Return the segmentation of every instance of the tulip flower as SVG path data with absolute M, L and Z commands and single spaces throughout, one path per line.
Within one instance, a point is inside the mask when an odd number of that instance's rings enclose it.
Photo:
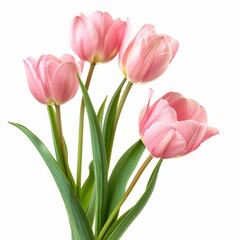
M 218 133 L 218 129 L 207 126 L 207 115 L 205 109 L 194 100 L 185 98 L 180 93 L 174 92 L 169 92 L 150 106 L 150 103 L 153 93 L 151 89 L 149 100 L 147 105 L 141 112 L 139 119 L 139 131 L 143 142 L 151 154 L 153 156 L 159 158 L 170 158 L 185 155 L 197 149 L 201 143 Z
M 97 11 L 91 14 L 87 17 L 82 14 L 74 18 L 71 25 L 70 38 L 70 44 L 73 50 L 78 56 L 81 60 L 87 61 L 91 63 L 104 63 L 109 61 L 113 59 L 118 53 L 124 37 L 126 26 L 126 22 L 122 21 L 118 18 L 119 19 L 114 20 L 109 13 Z
M 37 60 L 31 57 L 27 58 L 24 62 L 28 83 L 30 90 L 33 95 L 40 103 L 48 105 L 54 104 L 56 105 L 60 105 L 66 102 L 74 97 L 78 89 L 78 79 L 77 74 L 80 73 L 83 67 L 83 61 L 79 61 L 78 65 L 72 55 L 64 54 L 61 58 L 57 58 L 52 55 L 43 55 Z
M 173 39 L 167 35 L 158 35 L 152 25 L 147 24 L 142 27 L 133 40 L 129 40 L 129 34 L 127 33 L 119 53 L 119 64 L 122 71 L 128 80 L 133 83 L 144 83 L 149 82 L 159 77 L 163 74 L 174 57 L 178 49 L 179 44 L 177 40 Z

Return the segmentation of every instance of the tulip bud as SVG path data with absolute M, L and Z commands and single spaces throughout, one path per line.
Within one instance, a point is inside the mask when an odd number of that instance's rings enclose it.
M 142 27 L 133 40 L 125 39 L 123 44 L 120 50 L 119 59 L 119 64 L 122 71 L 128 80 L 133 83 L 144 83 L 149 82 L 159 77 L 163 74 L 174 57 L 178 49 L 179 44 L 177 40 L 173 39 L 167 35 L 158 35 L 152 25 L 147 24 Z M 130 38 L 128 34 L 126 34 L 126 38 Z
M 70 44 L 73 50 L 78 56 L 81 60 L 87 61 L 91 63 L 104 63 L 109 61 L 113 59 L 118 53 L 124 37 L 126 25 L 126 22 L 122 21 L 119 19 L 113 20 L 109 13 L 97 11 L 91 14 L 87 17 L 82 14 L 74 18 L 71 25 L 70 38 Z
M 82 72 L 83 65 L 83 61 L 81 61 L 77 64 L 72 56 L 67 54 L 58 59 L 52 55 L 43 55 L 37 60 L 31 57 L 27 58 L 24 62 L 28 83 L 30 90 L 35 98 L 40 102 L 47 105 L 53 104 L 60 105 L 66 102 L 74 97 L 78 89 L 78 78 L 77 74 Z

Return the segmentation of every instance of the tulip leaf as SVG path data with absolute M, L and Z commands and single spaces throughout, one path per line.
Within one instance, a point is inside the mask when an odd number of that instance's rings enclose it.
M 162 161 L 163 160 L 159 160 L 154 169 L 149 180 L 145 191 L 138 201 L 133 207 L 128 210 L 110 227 L 106 233 L 103 238 L 103 240 L 118 240 L 123 235 L 126 230 L 139 214 L 145 206 L 149 199 L 154 189 L 158 174 Z
M 96 234 L 98 234 L 105 222 L 106 209 L 107 197 L 107 164 L 106 153 L 104 143 L 100 126 L 95 112 L 90 98 L 86 89 L 80 78 L 79 79 L 79 83 L 82 91 L 83 97 L 85 104 L 89 122 L 91 137 L 92 146 L 93 164 L 94 169 L 95 187 L 95 194 L 96 200 L 95 211 L 95 228 Z
M 114 126 L 115 117 L 117 109 L 119 99 L 121 92 L 122 89 L 126 81 L 126 78 L 124 78 L 117 89 L 112 97 L 108 106 L 104 120 L 103 127 L 103 136 L 105 143 L 107 159 L 108 166 L 109 166 L 112 149 L 115 131 Z
M 87 211 L 88 210 L 92 195 L 93 188 L 94 184 L 94 175 L 93 162 L 91 161 L 89 165 L 89 172 L 88 176 L 83 185 L 81 189 L 81 203 L 85 211 Z M 97 118 L 100 126 L 102 125 L 103 115 L 107 98 L 107 96 L 102 103 L 98 111 Z
M 104 112 L 107 98 L 106 96 L 100 107 L 97 114 L 97 117 L 100 127 L 102 127 Z
M 53 141 L 54 145 L 55 153 L 57 161 L 59 164 L 62 170 L 66 176 L 69 176 L 69 179 L 74 189 L 76 188 L 76 185 L 71 171 L 69 167 L 68 160 L 68 159 L 65 160 L 67 161 L 66 170 L 64 166 L 62 152 L 61 152 L 59 140 L 57 130 L 56 117 L 56 113 L 51 105 L 48 105 L 47 108 L 51 126 L 52 136 Z M 66 159 L 68 156 L 68 154 L 67 145 L 65 141 L 65 139 L 63 139 L 64 141 L 64 150 L 66 153 Z
M 22 131 L 26 135 L 36 148 L 42 157 L 50 171 L 57 185 L 62 197 L 65 204 L 69 219 L 73 236 L 77 240 L 82 239 L 91 240 L 95 240 L 91 226 L 82 207 L 81 206 L 75 193 L 70 183 L 62 171 L 57 162 L 43 143 L 40 139 L 29 130 L 25 127 L 19 124 L 15 123 L 10 123 Z
M 109 180 L 108 191 L 108 202 L 107 206 L 108 206 L 107 212 L 108 216 L 109 216 L 125 193 L 126 186 L 128 181 L 136 167 L 145 149 L 145 147 L 141 140 L 139 140 L 135 143 L 124 153 L 115 166 L 112 172 Z

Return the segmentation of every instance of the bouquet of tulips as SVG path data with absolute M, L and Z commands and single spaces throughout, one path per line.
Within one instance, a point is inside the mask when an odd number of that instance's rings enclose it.
M 160 77 L 168 67 L 178 50 L 178 41 L 167 35 L 157 34 L 154 27 L 149 24 L 144 25 L 135 36 L 132 36 L 131 21 L 114 20 L 109 13 L 97 11 L 87 16 L 81 14 L 74 17 L 71 24 L 70 45 L 75 54 L 80 58 L 76 61 L 72 55 L 66 54 L 59 58 L 49 54 L 43 55 L 37 60 L 31 57 L 24 60 L 24 64 L 29 88 L 36 100 L 47 106 L 51 127 L 55 153 L 51 153 L 43 142 L 32 132 L 21 124 L 10 122 L 27 136 L 41 155 L 52 175 L 60 192 L 66 208 L 73 240 L 115 240 L 120 239 L 129 226 L 136 218 L 145 206 L 153 191 L 161 164 L 164 159 L 183 156 L 197 149 L 201 143 L 218 133 L 218 129 L 207 126 L 207 115 L 205 109 L 194 100 L 185 98 L 179 92 L 168 92 L 151 104 L 154 92 L 150 88 L 148 101 L 139 114 L 139 139 L 128 148 L 123 150 L 121 159 L 114 159 L 115 166 L 109 168 L 112 157 L 112 147 L 121 148 L 114 145 L 114 139 L 120 116 L 129 91 L 140 83 L 148 83 Z M 118 55 L 119 67 L 123 75 L 123 79 L 116 90 L 108 100 L 107 96 L 98 107 L 94 106 L 88 90 L 95 68 L 114 59 Z M 65 141 L 61 118 L 61 105 L 66 103 L 75 96 L 80 87 L 82 98 L 79 102 L 79 129 L 76 178 L 70 168 L 68 156 L 68 143 Z M 121 208 L 144 171 L 153 159 L 157 159 L 156 163 L 142 194 L 132 207 L 123 212 Z M 91 158 L 85 160 L 83 156 L 84 142 L 85 112 L 88 120 L 91 138 Z M 83 160 L 89 164 L 88 176 L 83 180 Z M 84 82 L 82 79 L 83 65 L 89 62 L 89 69 Z M 142 156 L 145 151 L 149 152 L 148 157 L 144 160 Z

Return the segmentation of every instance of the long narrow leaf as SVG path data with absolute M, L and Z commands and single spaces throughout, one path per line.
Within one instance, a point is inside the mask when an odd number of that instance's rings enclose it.
M 119 160 L 115 166 L 110 177 L 109 181 L 108 198 L 107 211 L 108 217 L 123 196 L 125 192 L 126 186 L 128 181 L 136 167 L 142 154 L 144 151 L 145 147 L 142 142 L 143 141 L 139 140 L 131 146 L 123 155 Z
M 113 127 L 115 118 L 116 112 L 121 91 L 126 81 L 126 79 L 123 79 L 119 86 L 112 97 L 112 98 L 108 106 L 105 117 L 103 125 L 103 136 L 105 143 L 107 159 L 108 167 L 109 165 L 111 155 L 113 142 L 114 138 L 114 131 Z
M 88 176 L 83 185 L 81 189 L 81 203 L 85 211 L 87 211 L 88 210 L 91 199 L 95 180 L 94 181 L 94 176 L 93 161 L 91 161 L 89 165 L 89 172 Z M 102 103 L 98 111 L 97 118 L 100 126 L 102 125 L 103 115 L 107 98 L 107 96 Z
M 96 205 L 95 209 L 96 211 L 96 218 L 95 224 L 96 234 L 98 234 L 105 222 L 106 211 L 107 197 L 107 162 L 105 148 L 101 130 L 98 120 L 88 93 L 85 88 L 81 80 L 79 78 L 79 83 L 81 88 L 88 116 L 89 123 L 91 135 L 92 147 L 93 161 L 94 171 L 95 183 Z
M 106 96 L 100 107 L 97 114 L 97 117 L 100 127 L 102 127 L 104 112 L 107 98 Z
M 15 123 L 10 123 L 22 131 L 29 139 L 34 145 L 42 157 L 50 171 L 57 185 L 62 197 L 65 204 L 74 238 L 77 240 L 83 239 L 89 240 L 93 240 L 95 239 L 93 234 L 92 229 L 86 216 L 84 211 L 81 206 L 69 181 L 67 179 L 56 161 L 41 140 L 29 130 L 25 127 L 19 124 Z
M 141 197 L 135 205 L 121 216 L 109 229 L 106 233 L 103 239 L 104 240 L 118 240 L 123 235 L 126 230 L 139 214 L 145 206 L 149 199 L 154 189 L 158 174 L 162 161 L 160 159 L 153 171 L 150 178 L 145 191 Z

